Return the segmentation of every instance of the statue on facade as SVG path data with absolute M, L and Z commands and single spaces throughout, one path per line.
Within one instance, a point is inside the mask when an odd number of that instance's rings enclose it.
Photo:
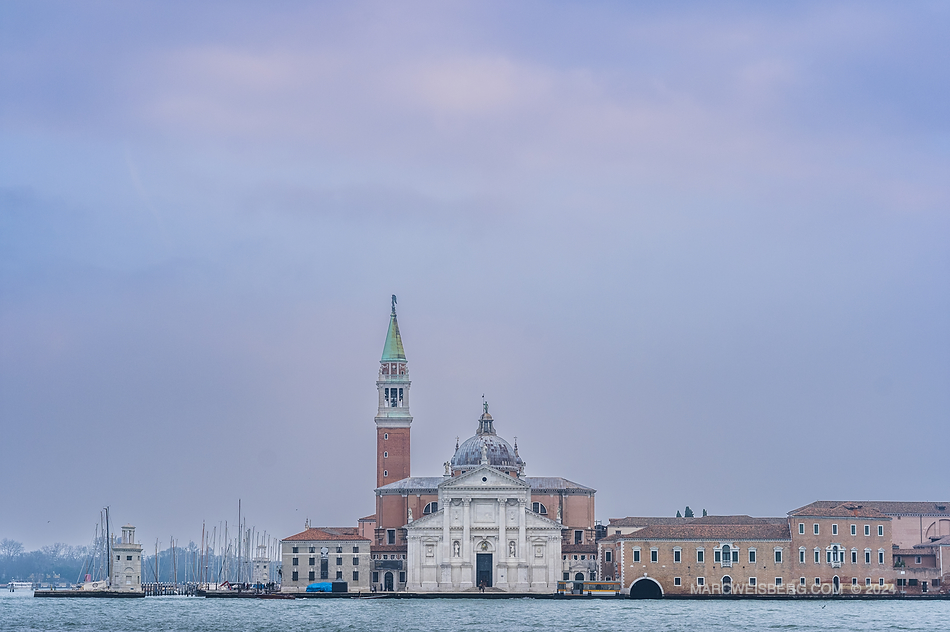
M 459 541 L 454 541 L 453 544 L 453 554 L 456 558 L 460 557 L 460 545 Z
M 509 541 L 509 557 L 515 557 L 516 555 L 516 545 L 515 541 L 511 540 L 513 541 Z
M 451 471 L 451 465 L 450 461 L 446 461 L 444 464 L 444 475 L 447 476 L 451 476 L 452 472 Z
M 413 521 L 413 516 L 411 507 L 409 508 L 408 509 L 408 517 L 407 521 L 408 523 L 412 523 Z
M 560 504 L 557 509 L 556 516 L 556 521 L 559 523 L 563 522 L 562 521 L 562 510 Z

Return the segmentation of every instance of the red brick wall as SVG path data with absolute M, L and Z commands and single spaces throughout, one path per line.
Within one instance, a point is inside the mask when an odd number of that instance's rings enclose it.
M 377 427 L 377 488 L 400 480 L 410 476 L 410 428 L 393 428 Z M 388 434 L 388 439 L 383 438 Z M 383 456 L 388 453 L 388 457 Z

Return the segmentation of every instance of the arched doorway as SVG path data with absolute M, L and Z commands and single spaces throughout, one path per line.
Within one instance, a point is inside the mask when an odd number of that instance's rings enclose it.
M 630 589 L 630 598 L 639 599 L 659 599 L 664 595 L 661 586 L 653 578 L 643 577 L 633 583 Z
M 584 576 L 583 573 L 579 572 L 575 574 L 575 581 L 582 581 L 584 580 Z
M 833 577 L 833 594 L 838 595 L 836 594 L 840 594 L 840 581 L 838 576 L 837 575 Z
M 732 580 L 730 576 L 727 575 L 722 578 L 722 594 L 726 595 L 727 594 L 731 594 L 732 590 L 731 589 Z
M 394 591 L 394 576 L 392 572 L 386 572 L 384 576 L 384 591 Z

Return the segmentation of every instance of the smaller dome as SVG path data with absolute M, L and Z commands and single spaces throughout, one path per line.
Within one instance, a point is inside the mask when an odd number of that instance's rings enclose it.
M 505 472 L 510 472 L 514 475 L 522 475 L 524 467 L 524 462 L 517 453 L 516 448 L 495 433 L 492 416 L 486 411 L 479 417 L 479 425 L 477 433 L 459 445 L 451 461 L 451 470 L 456 471 L 467 471 L 482 466 L 483 457 L 487 457 L 488 465 Z

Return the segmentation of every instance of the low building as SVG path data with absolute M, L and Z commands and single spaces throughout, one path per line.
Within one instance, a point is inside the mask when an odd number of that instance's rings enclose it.
M 302 532 L 281 540 L 282 580 L 282 592 L 304 592 L 309 584 L 316 582 L 347 582 L 348 592 L 370 592 L 370 540 L 358 534 L 357 528 L 339 527 L 326 527 L 316 528 L 308 527 Z
M 934 537 L 930 542 L 916 545 L 909 549 L 893 548 L 895 580 L 898 592 L 905 594 L 919 594 L 938 593 L 947 594 L 950 590 L 950 536 Z

